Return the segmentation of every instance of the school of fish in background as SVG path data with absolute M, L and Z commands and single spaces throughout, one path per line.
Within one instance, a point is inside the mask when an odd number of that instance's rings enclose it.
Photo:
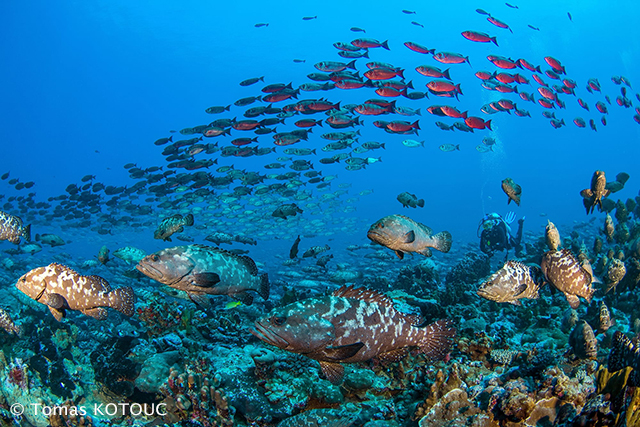
M 626 115 L 640 125 L 640 99 L 626 76 L 594 77 L 585 82 L 574 81 L 560 59 L 489 55 L 486 59 L 403 40 L 378 40 L 353 26 L 354 40 L 333 42 L 338 58 L 319 58 L 305 83 L 297 87 L 260 76 L 238 82 L 241 87 L 256 87 L 254 95 L 205 109 L 215 120 L 190 126 L 149 142 L 150 149 L 162 150 L 164 165 L 124 164 L 132 184 L 115 187 L 90 174 L 66 186 L 64 194 L 39 200 L 36 182 L 22 182 L 16 169 L 0 175 L 0 184 L 21 195 L 0 195 L 0 240 L 4 240 L 0 272 L 6 304 L 0 310 L 0 325 L 5 342 L 0 357 L 2 380 L 1 421 L 41 426 L 108 425 L 99 417 L 58 415 L 17 420 L 7 412 L 12 403 L 39 401 L 70 406 L 86 402 L 166 403 L 170 414 L 158 417 L 122 413 L 109 417 L 111 425 L 155 425 L 406 426 L 471 425 L 483 426 L 550 425 L 640 425 L 640 316 L 637 289 L 640 279 L 640 199 L 613 200 L 635 174 L 596 170 L 584 189 L 571 189 L 593 219 L 562 228 L 549 221 L 544 236 L 526 232 L 526 256 L 499 264 L 479 252 L 476 242 L 455 248 L 450 231 L 433 229 L 411 218 L 413 209 L 433 207 L 428 195 L 398 190 L 397 202 L 380 220 L 352 216 L 360 197 L 375 197 L 374 189 L 348 194 L 350 172 L 365 169 L 372 173 L 383 159 L 389 134 L 406 136 L 401 145 L 418 157 L 431 147 L 419 137 L 420 130 L 432 125 L 444 132 L 484 133 L 477 155 L 491 156 L 497 141 L 491 132 L 493 116 L 525 121 L 540 113 L 557 130 L 569 123 L 597 132 L 611 114 Z M 79 229 L 107 237 L 125 230 L 154 236 L 160 249 L 150 254 L 134 246 L 98 247 L 85 260 L 71 259 L 62 251 Z M 487 32 L 466 29 L 460 35 L 471 42 L 495 44 L 514 33 L 510 26 L 485 10 L 476 9 Z M 501 100 L 463 109 L 464 89 L 455 78 L 473 72 L 484 90 L 500 93 Z M 330 240 L 366 222 L 368 243 L 336 247 Z M 249 251 L 278 239 L 292 243 L 288 252 L 257 259 Z M 508 176 L 499 185 L 516 210 L 527 191 Z M 389 49 L 410 49 L 416 56 L 411 65 L 381 62 Z M 343 104 L 339 97 L 345 89 L 361 95 L 361 103 Z M 361 141 L 364 126 L 378 128 L 379 141 Z M 461 145 L 442 143 L 435 155 L 455 155 Z M 243 168 L 243 158 L 264 157 L 261 169 Z M 323 245 L 307 245 L 311 238 L 327 240 Z M 57 226 L 63 233 L 46 233 Z M 576 117 L 576 105 L 585 111 Z

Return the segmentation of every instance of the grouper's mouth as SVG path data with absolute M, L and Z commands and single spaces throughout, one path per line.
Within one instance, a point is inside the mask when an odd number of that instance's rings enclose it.
M 156 269 L 151 265 L 146 263 L 139 262 L 136 266 L 136 269 L 148 277 L 158 281 L 162 281 L 161 280 L 163 276 L 162 272 Z
M 276 333 L 269 329 L 263 326 L 260 321 L 256 321 L 255 327 L 250 330 L 250 333 L 255 336 L 259 339 L 280 348 L 284 349 L 289 345 L 288 341 L 281 337 Z

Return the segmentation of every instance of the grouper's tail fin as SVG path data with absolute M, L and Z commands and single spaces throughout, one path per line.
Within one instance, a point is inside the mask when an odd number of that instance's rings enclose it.
M 260 276 L 260 283 L 259 287 L 258 292 L 263 299 L 266 300 L 269 298 L 270 288 L 270 286 L 267 273 L 265 273 Z
M 448 253 L 451 248 L 452 242 L 452 236 L 450 232 L 446 231 L 443 231 L 433 236 L 433 238 L 435 241 L 435 249 L 436 249 L 444 253 Z
M 130 317 L 134 314 L 135 296 L 132 287 L 121 287 L 110 292 L 108 298 L 109 296 L 109 307 L 121 312 L 125 315 Z
M 30 224 L 23 228 L 22 235 L 25 239 L 27 242 L 31 242 L 31 224 Z
M 635 370 L 640 364 L 640 351 L 626 335 L 619 331 L 613 334 L 613 344 L 611 347 L 611 353 L 609 353 L 609 362 L 608 367 L 610 372 L 615 372 L 630 366 Z
M 456 333 L 451 320 L 447 319 L 443 319 L 429 325 L 423 329 L 424 337 L 422 341 L 419 345 L 420 351 L 432 360 L 437 360 L 444 359 L 450 351 L 452 344 L 452 340 Z

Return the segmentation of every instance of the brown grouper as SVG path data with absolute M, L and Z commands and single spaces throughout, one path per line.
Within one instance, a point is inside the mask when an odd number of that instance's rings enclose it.
M 107 318 L 107 311 L 105 307 L 115 309 L 128 316 L 133 315 L 135 299 L 132 287 L 123 287 L 113 290 L 105 279 L 99 276 L 85 276 L 61 264 L 53 263 L 45 267 L 35 268 L 24 275 L 17 281 L 16 286 L 19 290 L 32 299 L 47 306 L 58 321 L 65 317 L 66 310 L 76 310 L 102 321 Z
M 220 248 L 201 245 L 185 245 L 165 249 L 144 257 L 135 268 L 150 278 L 173 288 L 186 292 L 193 301 L 200 304 L 207 304 L 206 295 L 227 295 L 241 300 L 247 305 L 252 303 L 253 297 L 248 291 L 258 292 L 266 301 L 269 295 L 269 284 L 267 274 L 259 275 L 255 262 L 250 257 L 238 255 Z
M 455 332 L 449 320 L 441 320 L 424 327 L 415 326 L 420 322 L 419 317 L 405 314 L 397 310 L 389 297 L 372 290 L 350 287 L 342 287 L 329 296 L 307 299 L 273 310 L 266 316 L 256 321 L 251 333 L 263 341 L 288 351 L 301 354 L 319 361 L 324 374 L 332 383 L 337 384 L 342 380 L 344 368 L 340 363 L 354 363 L 377 359 L 389 361 L 397 361 L 404 357 L 410 349 L 416 348 L 432 359 L 444 358 L 449 352 Z
M 29 243 L 31 239 L 30 234 L 30 225 L 25 226 L 20 218 L 6 212 L 0 211 L 0 240 L 7 240 L 18 245 L 23 237 Z
M 446 253 L 450 250 L 452 242 L 452 235 L 447 231 L 443 231 L 434 235 L 432 229 L 425 225 L 417 222 L 408 217 L 396 214 L 387 216 L 372 224 L 368 232 L 367 237 L 374 242 L 384 246 L 394 251 L 399 258 L 403 259 L 405 253 L 410 253 L 414 252 L 425 256 L 430 257 L 432 253 L 430 248 Z

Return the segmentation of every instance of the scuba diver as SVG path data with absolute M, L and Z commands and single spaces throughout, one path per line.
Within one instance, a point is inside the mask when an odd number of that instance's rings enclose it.
M 522 238 L 524 217 L 518 220 L 518 228 L 515 239 L 511 234 L 511 230 L 509 224 L 511 224 L 515 218 L 514 212 L 509 212 L 504 219 L 498 213 L 492 213 L 484 216 L 479 225 L 477 233 L 480 240 L 480 247 L 481 251 L 491 257 L 497 251 L 506 250 L 505 259 L 507 258 L 509 249 L 515 248 L 516 257 L 523 257 L 523 251 Z

